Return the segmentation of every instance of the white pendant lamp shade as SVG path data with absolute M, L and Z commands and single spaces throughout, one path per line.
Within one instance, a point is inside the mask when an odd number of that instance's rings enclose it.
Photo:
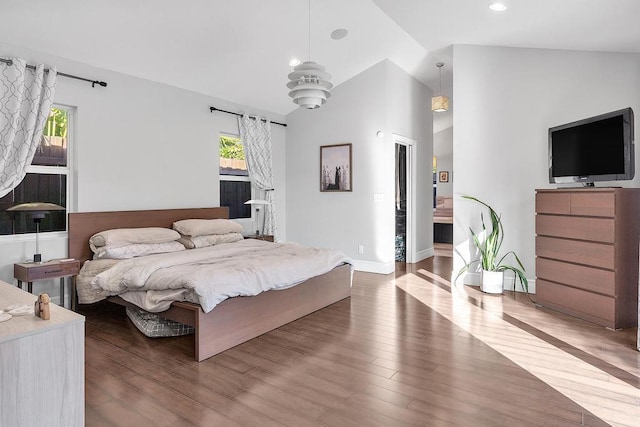
M 289 81 L 287 86 L 290 90 L 289 95 L 295 104 L 302 108 L 310 109 L 314 109 L 318 108 L 325 103 L 330 96 L 330 91 L 333 86 L 329 81 L 331 75 L 325 71 L 325 67 L 312 61 L 311 60 L 311 0 L 308 1 L 308 42 L 309 46 L 308 50 L 309 60 L 301 64 L 294 67 L 294 71 L 288 74 Z
M 449 106 L 449 98 L 443 95 L 441 95 L 439 96 L 432 97 L 432 111 L 437 112 L 444 112 L 448 110 Z
M 439 72 L 440 92 L 439 90 L 440 95 L 432 97 L 432 112 L 446 112 L 449 108 L 449 97 L 442 95 L 442 68 L 445 64 L 441 62 L 437 62 L 436 66 Z
M 329 81 L 331 75 L 325 71 L 325 67 L 312 61 L 307 61 L 295 67 L 293 72 L 288 75 L 290 82 L 286 85 L 290 90 L 289 95 L 297 105 L 303 108 L 312 109 L 319 108 L 330 96 L 330 90 L 333 86 Z

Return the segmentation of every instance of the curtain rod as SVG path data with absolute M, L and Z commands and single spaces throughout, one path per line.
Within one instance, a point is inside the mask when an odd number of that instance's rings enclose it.
M 95 87 L 96 84 L 103 87 L 107 87 L 107 83 L 102 81 L 93 80 L 69 74 L 58 72 L 57 75 L 89 82 L 92 84 L 92 87 Z M 13 65 L 13 61 L 10 59 L 0 58 L 0 62 L 4 62 L 10 66 Z M 27 65 L 27 68 L 35 70 L 37 68 L 32 65 Z M 45 69 L 45 73 L 49 71 L 48 69 Z
M 213 113 L 214 111 L 218 111 L 226 113 L 231 114 L 238 116 L 242 116 L 242 114 L 225 110 L 220 109 L 215 107 L 210 107 L 210 112 Z M 271 123 L 285 127 L 287 127 L 287 124 L 276 122 L 271 122 Z M 265 119 L 261 119 L 262 121 L 266 121 Z

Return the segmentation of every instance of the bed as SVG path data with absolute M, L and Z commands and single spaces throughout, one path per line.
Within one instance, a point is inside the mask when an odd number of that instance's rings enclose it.
M 436 199 L 436 206 L 433 213 L 434 233 L 434 242 L 439 243 L 453 243 L 453 198 L 450 196 L 438 196 Z
M 165 318 L 191 326 L 195 329 L 195 346 L 194 353 L 196 360 L 201 361 L 276 328 L 341 300 L 350 296 L 352 272 L 351 265 L 343 264 L 326 273 L 309 279 L 295 286 L 286 289 L 266 291 L 254 296 L 230 298 L 218 304 L 214 309 L 206 314 L 198 304 L 186 302 L 173 302 L 169 309 L 158 314 Z M 89 246 L 89 239 L 93 234 L 109 229 L 147 227 L 171 227 L 174 221 L 189 219 L 211 219 L 228 218 L 228 208 L 196 208 L 182 209 L 74 213 L 69 214 L 69 237 L 68 241 L 69 257 L 84 261 L 91 259 L 93 254 Z M 117 297 L 109 297 L 110 301 L 126 305 L 130 304 Z

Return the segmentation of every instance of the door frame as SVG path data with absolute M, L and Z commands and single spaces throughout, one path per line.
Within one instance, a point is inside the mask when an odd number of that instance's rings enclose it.
M 416 148 L 416 140 L 396 134 L 392 134 L 392 138 L 394 149 L 396 144 L 404 145 L 406 147 L 407 165 L 407 175 L 406 179 L 407 185 L 406 191 L 407 197 L 406 220 L 405 263 L 416 263 L 416 239 L 414 238 L 416 227 L 416 172 L 417 171 L 415 150 Z M 395 156 L 394 157 L 394 170 L 396 169 Z M 394 216 L 394 226 L 395 224 L 395 214 Z

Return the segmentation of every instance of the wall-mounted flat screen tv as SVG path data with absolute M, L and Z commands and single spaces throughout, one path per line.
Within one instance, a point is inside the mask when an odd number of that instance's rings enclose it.
M 635 174 L 634 137 L 634 115 L 631 108 L 623 109 L 550 128 L 548 132 L 549 142 L 549 177 L 550 183 L 581 183 L 592 186 L 595 181 L 608 181 L 631 180 Z

